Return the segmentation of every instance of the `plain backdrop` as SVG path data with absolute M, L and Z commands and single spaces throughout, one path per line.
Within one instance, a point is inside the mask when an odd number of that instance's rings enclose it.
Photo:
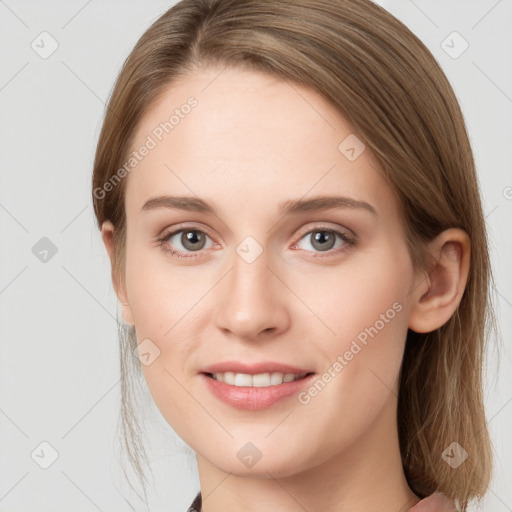
M 77 512 L 146 510 L 142 503 L 131 493 L 121 472 L 116 447 L 116 432 L 120 392 L 116 317 L 119 311 L 110 280 L 109 263 L 94 221 L 90 198 L 90 174 L 105 104 L 122 63 L 146 28 L 174 2 L 159 0 L 87 0 L 48 1 L 0 0 L 0 224 L 2 236 L 0 246 L 0 511 L 17 512 L 71 510 Z M 491 339 L 486 376 L 486 408 L 496 456 L 496 468 L 491 487 L 480 510 L 499 512 L 512 510 L 512 448 L 509 442 L 512 424 L 512 360 L 511 356 L 512 312 L 512 240 L 510 224 L 512 217 L 512 69 L 512 0 L 381 0 L 381 4 L 411 28 L 432 51 L 452 83 L 462 107 L 474 149 L 489 230 L 496 285 L 495 296 L 501 340 Z M 150 511 L 185 512 L 199 488 L 193 452 L 183 445 L 150 402 L 145 413 L 150 456 L 156 479 L 148 502 Z

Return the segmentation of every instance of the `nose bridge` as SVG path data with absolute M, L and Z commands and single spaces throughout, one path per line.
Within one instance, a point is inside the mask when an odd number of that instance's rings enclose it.
M 251 296 L 255 297 L 261 293 L 270 285 L 268 277 L 272 275 L 268 268 L 269 262 L 265 251 L 262 251 L 260 255 L 254 258 L 254 249 L 251 247 L 247 248 L 247 244 L 241 245 L 237 249 L 237 253 L 233 260 L 233 269 L 231 273 L 230 284 L 234 293 Z
M 264 246 L 264 234 L 256 235 L 256 237 L 252 235 L 245 236 L 235 247 L 234 253 L 231 260 L 233 266 L 229 280 L 232 293 L 242 296 L 248 296 L 258 300 L 257 295 L 265 292 L 265 287 L 272 286 L 270 282 L 270 278 L 272 274 L 267 267 L 273 265 L 269 258 L 270 252 L 268 248 Z

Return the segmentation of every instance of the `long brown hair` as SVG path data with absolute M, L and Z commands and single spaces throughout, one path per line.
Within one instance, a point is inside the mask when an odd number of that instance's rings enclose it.
M 454 500 L 465 511 L 469 500 L 484 496 L 492 474 L 492 448 L 486 423 L 483 399 L 483 371 L 488 325 L 494 325 L 490 303 L 491 276 L 487 239 L 472 150 L 459 104 L 445 75 L 428 49 L 407 27 L 382 8 L 367 0 L 183 0 L 164 13 L 142 36 L 124 63 L 110 98 L 96 152 L 92 183 L 94 208 L 99 227 L 108 219 L 115 227 L 114 283 L 121 284 L 124 274 L 125 224 L 124 179 L 106 191 L 105 185 L 123 165 L 143 115 L 170 84 L 181 76 L 205 66 L 230 66 L 265 72 L 318 91 L 342 114 L 378 160 L 398 198 L 407 235 L 408 246 L 414 265 L 427 273 L 430 268 L 426 244 L 449 226 L 466 230 L 471 240 L 471 266 L 467 286 L 457 311 L 445 325 L 431 333 L 420 334 L 409 331 L 401 370 L 397 421 L 404 472 L 411 490 L 422 498 L 438 490 Z M 123 379 L 122 424 L 129 456 L 141 477 L 144 451 L 137 436 L 136 417 L 129 401 L 130 385 Z M 444 461 L 443 453 L 455 441 L 470 455 L 456 470 Z M 120 338 L 122 370 L 127 372 L 131 351 L 136 343 L 133 329 Z

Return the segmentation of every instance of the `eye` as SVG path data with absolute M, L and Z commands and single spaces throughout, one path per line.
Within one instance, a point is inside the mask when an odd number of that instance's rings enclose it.
M 190 228 L 183 228 L 175 231 L 165 233 L 162 237 L 158 238 L 159 244 L 164 252 L 180 258 L 194 258 L 200 256 L 201 251 L 208 249 L 215 245 L 215 242 L 202 230 Z M 334 253 L 342 252 L 355 245 L 356 240 L 344 232 L 332 228 L 320 227 L 306 233 L 291 249 L 299 248 L 306 251 L 317 253 L 313 256 L 319 256 L 319 253 L 329 253 L 326 255 L 331 255 Z
M 175 255 L 179 257 L 194 257 L 185 253 L 196 252 L 210 248 L 214 243 L 208 235 L 202 231 L 197 229 L 186 229 L 188 228 L 164 234 L 159 240 L 161 246 L 164 251 Z M 207 245 L 208 239 L 212 243 Z
M 321 252 L 340 252 L 338 251 L 332 251 L 332 249 L 340 249 L 343 251 L 351 246 L 355 245 L 355 240 L 343 232 L 330 228 L 317 228 L 306 233 L 295 246 L 308 251 Z

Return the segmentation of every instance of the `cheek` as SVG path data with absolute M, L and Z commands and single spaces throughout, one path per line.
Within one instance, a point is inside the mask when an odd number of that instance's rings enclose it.
M 177 334 L 186 330 L 194 315 L 194 306 L 208 290 L 208 280 L 202 272 L 200 277 L 194 267 L 179 266 L 170 262 L 155 248 L 145 249 L 134 245 L 127 250 L 126 275 L 126 281 L 133 319 L 139 336 L 154 338 L 156 343 L 165 343 Z
M 408 277 L 407 266 L 400 265 L 395 251 L 388 256 L 384 253 L 372 265 L 364 265 L 358 269 L 341 271 L 320 286 L 323 291 L 310 293 L 311 306 L 334 333 L 321 326 L 323 334 L 317 336 L 312 353 L 323 354 L 323 367 L 317 381 L 298 398 L 303 407 L 301 417 L 309 424 L 309 430 L 327 441 L 316 456 L 320 457 L 342 446 L 349 446 L 360 432 L 365 432 L 379 415 L 390 413 L 387 405 L 398 396 L 397 385 L 407 330 L 407 305 Z M 378 260 L 383 265 L 375 265 Z
M 196 312 L 199 308 L 192 307 L 205 292 L 201 280 L 188 278 L 168 266 L 149 258 L 136 258 L 133 252 L 134 257 L 127 266 L 127 286 L 138 343 L 146 344 L 151 354 L 150 364 L 145 364 L 140 350 L 141 367 L 148 389 L 156 405 L 166 420 L 187 443 L 190 422 L 205 420 L 200 415 L 195 402 L 190 399 L 189 389 L 194 385 L 191 374 L 188 370 L 195 345 L 194 340 L 199 339 Z
M 407 324 L 406 311 L 409 290 L 413 274 L 407 255 L 403 250 L 384 247 L 347 260 L 346 264 L 342 264 L 335 269 L 317 271 L 308 277 L 298 276 L 294 280 L 296 292 L 317 316 L 324 323 L 326 338 L 332 340 L 330 346 L 339 348 L 339 344 L 358 337 L 363 342 L 368 329 L 374 327 L 387 338 L 393 339 L 392 332 L 398 325 L 403 332 L 403 323 Z
M 194 267 L 176 266 L 157 253 L 157 249 L 145 250 L 134 245 L 128 246 L 126 265 L 126 284 L 138 343 L 145 343 L 150 353 L 151 364 L 140 363 L 149 389 L 156 403 L 169 420 L 180 422 L 178 418 L 170 418 L 177 410 L 182 414 L 184 410 L 193 409 L 189 395 L 183 390 L 191 385 L 188 380 L 193 378 L 193 356 L 205 321 L 201 313 L 201 299 L 206 296 L 211 286 L 211 280 L 206 273 L 198 273 Z
M 317 313 L 322 322 L 317 319 L 307 320 L 310 326 L 314 320 L 316 327 L 315 346 L 316 352 L 325 356 L 323 363 L 336 377 L 331 379 L 335 388 L 350 389 L 353 400 L 351 407 L 357 408 L 371 399 L 382 400 L 395 386 L 397 376 L 402 360 L 408 325 L 408 295 L 413 274 L 406 249 L 390 247 L 354 260 L 354 264 L 341 265 L 338 271 L 327 274 L 312 286 L 305 280 L 298 281 L 301 285 L 301 293 L 311 310 Z M 384 396 L 378 392 L 384 390 Z M 342 395 L 347 396 L 344 392 L 339 391 Z

